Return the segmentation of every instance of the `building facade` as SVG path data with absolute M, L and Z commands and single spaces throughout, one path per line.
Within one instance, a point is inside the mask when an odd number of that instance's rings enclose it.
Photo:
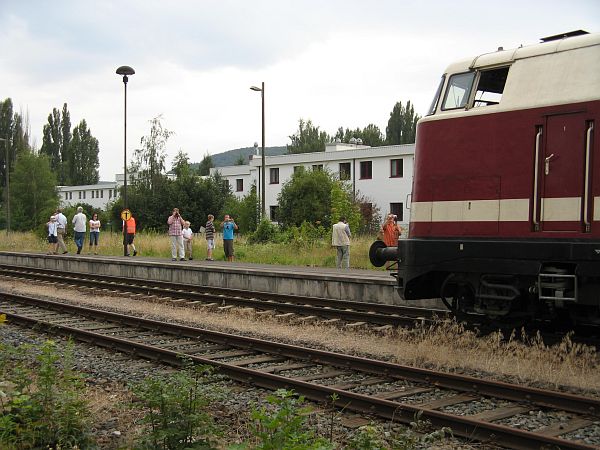
M 117 181 L 113 182 L 105 182 L 101 181 L 93 185 L 67 186 L 57 186 L 61 206 L 71 206 L 83 203 L 89 204 L 95 208 L 105 210 L 108 204 L 118 198 L 120 185 Z
M 265 157 L 265 209 L 268 217 L 273 221 L 277 220 L 278 197 L 284 183 L 288 181 L 299 166 L 309 170 L 327 170 L 332 173 L 339 179 L 347 182 L 355 195 L 365 198 L 383 214 L 390 212 L 396 214 L 400 222 L 408 223 L 410 218 L 410 197 L 412 186 L 415 144 L 372 147 L 357 144 L 331 143 L 326 146 L 325 152 L 304 153 Z M 217 172 L 227 180 L 234 194 L 241 198 L 249 193 L 252 185 L 256 184 L 259 200 L 261 196 L 261 176 L 262 158 L 255 154 L 248 165 L 228 166 L 211 169 L 211 175 Z

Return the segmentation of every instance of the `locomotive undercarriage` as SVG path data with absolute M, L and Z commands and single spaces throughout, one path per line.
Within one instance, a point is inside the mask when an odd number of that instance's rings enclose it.
M 492 322 L 517 325 L 533 320 L 543 320 L 567 323 L 600 325 L 600 258 L 596 250 L 597 244 L 589 241 L 560 240 L 546 241 L 517 240 L 513 241 L 468 239 L 409 239 L 399 242 L 398 248 L 387 248 L 381 243 L 373 245 L 370 252 L 371 262 L 375 265 L 383 265 L 383 261 L 397 260 L 398 264 L 398 291 L 403 299 L 441 298 L 448 308 L 461 318 L 477 320 L 483 318 Z
M 565 269 L 554 266 L 546 266 L 538 277 L 497 274 L 457 273 L 445 274 L 445 278 L 440 287 L 439 296 L 449 310 L 462 319 L 480 320 L 482 316 L 493 322 L 516 325 L 524 324 L 532 320 L 542 320 L 563 323 L 600 325 L 600 280 L 586 279 L 582 281 Z M 578 288 L 581 284 L 591 295 L 580 298 Z M 587 304 L 586 299 L 591 300 L 594 290 L 597 295 L 596 304 Z

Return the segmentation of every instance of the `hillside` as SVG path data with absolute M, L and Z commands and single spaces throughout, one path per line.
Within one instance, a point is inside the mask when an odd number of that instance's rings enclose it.
M 221 167 L 235 165 L 240 156 L 243 156 L 245 162 L 249 161 L 249 156 L 255 152 L 254 147 L 246 147 L 231 150 L 217 154 L 211 155 L 214 167 Z M 268 156 L 275 156 L 285 154 L 287 153 L 287 147 L 283 146 L 265 147 L 267 157 Z M 192 167 L 197 168 L 199 162 L 190 164 Z

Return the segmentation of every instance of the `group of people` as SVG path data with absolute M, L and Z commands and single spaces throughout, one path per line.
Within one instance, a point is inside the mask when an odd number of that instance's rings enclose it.
M 181 215 L 178 208 L 174 208 L 172 213 L 166 221 L 169 227 L 168 231 L 171 241 L 171 255 L 173 261 L 185 261 L 186 259 L 193 260 L 193 240 L 194 234 L 190 227 L 190 222 L 184 219 Z M 221 225 L 223 236 L 223 246 L 226 258 L 231 262 L 234 260 L 234 233 L 239 227 L 227 213 Z M 215 236 L 214 215 L 208 214 L 208 220 L 204 228 L 207 245 L 207 261 L 213 261 L 213 252 L 215 248 Z
M 332 246 L 337 250 L 336 259 L 336 268 L 341 268 L 348 269 L 350 265 L 350 244 L 351 232 L 345 217 L 340 217 L 339 221 L 333 225 L 332 236 Z M 393 214 L 388 214 L 385 221 L 380 229 L 380 233 L 385 244 L 389 247 L 393 247 L 398 246 L 398 240 L 402 232 L 402 228 L 397 222 L 397 216 Z
M 167 220 L 168 228 L 168 234 L 171 240 L 171 255 L 173 261 L 193 260 L 193 242 L 194 234 L 191 228 L 191 223 L 182 217 L 178 208 L 174 208 Z M 101 224 L 96 212 L 88 222 L 82 207 L 78 207 L 72 221 L 74 232 L 74 239 L 77 249 L 77 255 L 82 252 L 87 229 L 89 225 L 89 253 L 97 254 Z M 350 265 L 350 244 L 351 232 L 345 217 L 340 217 L 339 221 L 333 225 L 332 234 L 332 246 L 336 248 L 336 267 L 348 269 Z M 59 207 L 47 223 L 49 248 L 48 254 L 59 254 L 59 248 L 62 254 L 68 253 L 64 239 L 67 229 L 67 219 Z M 223 236 L 223 248 L 227 261 L 234 262 L 234 233 L 238 226 L 230 215 L 226 214 L 221 224 Z M 388 246 L 397 246 L 402 230 L 394 214 L 388 214 L 385 221 L 380 230 L 384 243 Z M 136 230 L 135 218 L 131 216 L 125 223 L 124 243 L 127 247 L 127 256 L 137 256 L 137 251 L 134 242 Z M 204 229 L 207 245 L 207 261 L 213 261 L 213 252 L 215 248 L 215 235 L 214 216 L 210 213 Z
M 89 253 L 97 254 L 101 224 L 96 213 L 93 214 L 91 219 L 88 221 L 82 207 L 78 207 L 77 212 L 74 216 L 71 222 L 74 230 L 74 241 L 77 247 L 77 254 L 80 254 L 83 248 L 87 228 L 89 225 Z M 48 232 L 48 241 L 49 245 L 48 254 L 53 254 L 55 255 L 59 253 L 59 249 L 62 254 L 67 254 L 68 250 L 64 240 L 67 230 L 68 220 L 59 207 L 50 218 L 47 224 Z

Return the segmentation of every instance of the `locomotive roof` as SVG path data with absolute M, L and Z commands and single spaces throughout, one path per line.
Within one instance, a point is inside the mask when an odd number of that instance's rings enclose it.
M 600 33 L 593 33 L 563 38 L 507 50 L 499 49 L 498 51 L 481 54 L 473 58 L 467 58 L 456 62 L 447 67 L 446 73 L 456 73 L 484 67 L 491 67 L 509 64 L 517 60 L 548 54 L 561 52 L 574 49 L 600 45 Z

